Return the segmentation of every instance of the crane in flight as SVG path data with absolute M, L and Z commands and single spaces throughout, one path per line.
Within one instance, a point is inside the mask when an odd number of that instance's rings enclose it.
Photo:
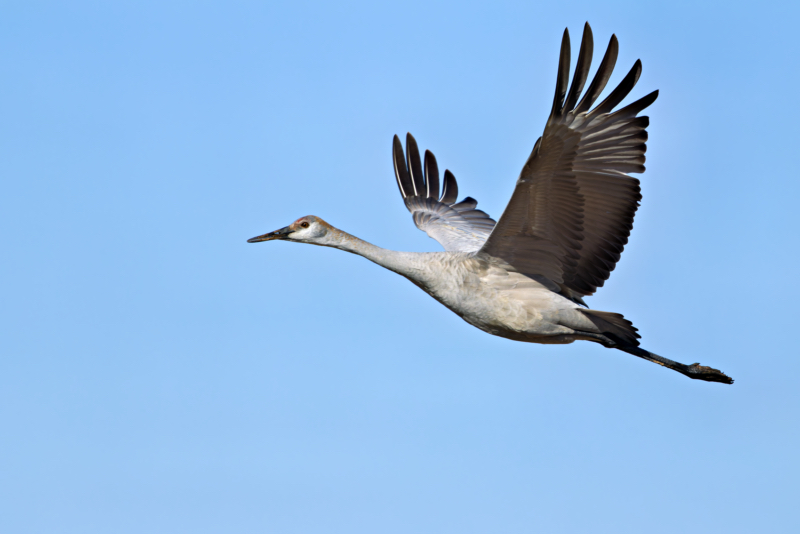
M 425 253 L 401 252 L 380 248 L 335 228 L 317 216 L 304 216 L 284 228 L 249 239 L 250 243 L 279 240 L 333 247 L 358 255 L 403 276 L 472 325 L 488 333 L 518 341 L 547 344 L 565 344 L 580 340 L 592 341 L 643 358 L 694 379 L 730 384 L 734 381 L 719 370 L 697 364 L 687 365 L 659 356 L 640 347 L 638 330 L 620 314 L 590 309 L 583 301 L 608 279 L 626 245 L 641 197 L 639 180 L 627 173 L 643 173 L 649 117 L 637 115 L 657 99 L 658 90 L 620 109 L 614 110 L 635 86 L 642 71 L 639 59 L 620 83 L 600 104 L 592 106 L 607 84 L 618 56 L 618 41 L 613 34 L 595 76 L 584 93 L 593 54 L 593 35 L 586 23 L 575 69 L 569 90 L 570 42 L 568 30 L 563 33 L 553 106 L 544 129 L 521 172 L 508 205 L 497 222 L 477 208 L 477 201 L 469 196 L 458 202 L 458 187 L 454 175 L 446 169 L 441 182 L 436 157 L 428 150 L 422 159 L 414 136 L 407 134 L 405 154 L 399 137 L 393 138 L 393 164 L 398 187 L 417 227 L 441 244 L 446 252 Z

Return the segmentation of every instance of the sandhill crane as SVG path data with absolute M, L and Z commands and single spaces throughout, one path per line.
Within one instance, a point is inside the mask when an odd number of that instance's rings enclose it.
M 399 137 L 393 139 L 393 164 L 398 187 L 417 227 L 444 246 L 445 252 L 431 253 L 400 252 L 383 249 L 343 232 L 315 216 L 302 217 L 287 227 L 247 240 L 251 242 L 282 240 L 332 247 L 354 253 L 403 276 L 472 325 L 488 333 L 518 341 L 548 344 L 566 344 L 581 339 L 618 349 L 676 371 L 694 379 L 731 384 L 733 380 L 720 371 L 697 364 L 684 365 L 640 348 L 638 330 L 620 314 L 589 309 L 582 299 L 603 285 L 618 261 L 629 236 L 641 196 L 639 181 L 627 173 L 643 173 L 649 117 L 637 115 L 657 99 L 658 90 L 614 112 L 638 81 L 642 68 L 639 60 L 606 99 L 592 108 L 612 73 L 618 53 L 618 41 L 613 35 L 592 82 L 581 98 L 593 55 L 593 36 L 587 22 L 569 91 L 570 40 L 568 30 L 563 33 L 553 106 L 542 136 L 538 139 L 518 179 L 513 195 L 498 223 L 476 207 L 477 201 L 469 197 L 457 202 L 458 188 L 454 175 L 446 169 L 440 186 L 438 164 L 433 154 L 426 150 L 423 163 L 414 136 L 407 134 L 405 155 Z

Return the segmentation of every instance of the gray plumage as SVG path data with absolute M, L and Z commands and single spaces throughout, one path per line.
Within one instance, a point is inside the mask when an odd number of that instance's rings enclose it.
M 626 246 L 641 197 L 639 181 L 628 173 L 644 173 L 648 117 L 637 115 L 657 99 L 657 90 L 619 110 L 613 111 L 631 91 L 641 75 L 641 61 L 637 61 L 617 87 L 600 103 L 591 108 L 607 84 L 616 62 L 619 44 L 613 35 L 598 70 L 584 94 L 593 52 L 592 31 L 587 22 L 569 90 L 570 41 L 567 29 L 563 36 L 553 105 L 546 126 L 522 169 L 509 204 L 497 222 L 477 208 L 477 200 L 467 197 L 457 203 L 458 185 L 451 171 L 445 170 L 440 186 L 438 163 L 429 150 L 422 160 L 415 138 L 408 133 L 405 153 L 399 137 L 393 138 L 393 164 L 398 187 L 417 227 L 442 244 L 445 253 L 415 253 L 384 250 L 336 229 L 318 217 L 307 216 L 282 229 L 248 240 L 254 242 L 281 239 L 333 247 L 360 255 L 409 279 L 469 323 L 491 334 L 526 342 L 557 344 L 586 339 L 652 361 L 695 379 L 732 384 L 733 380 L 718 370 L 696 364 L 685 365 L 641 349 L 637 329 L 620 314 L 585 308 L 583 297 L 591 295 L 608 279 Z

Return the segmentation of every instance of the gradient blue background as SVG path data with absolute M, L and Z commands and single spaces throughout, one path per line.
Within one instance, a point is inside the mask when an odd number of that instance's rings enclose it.
M 798 9 L 787 2 L 673 2 L 657 7 L 639 2 L 349 2 L 329 3 L 91 2 L 49 3 L 27 1 L 0 3 L 0 229 L 0 531 L 11 533 L 586 533 L 798 533 L 800 414 L 797 300 L 798 158 Z M 628 248 L 609 282 L 588 303 L 594 308 L 625 313 L 641 330 L 645 347 L 671 358 L 718 367 L 737 379 L 733 387 L 694 381 L 633 357 L 585 342 L 566 346 L 527 345 L 489 336 L 471 327 L 401 277 L 340 251 L 285 243 L 246 244 L 245 240 L 311 213 L 377 245 L 400 250 L 438 250 L 438 244 L 416 230 L 396 191 L 390 158 L 392 134 L 410 131 L 490 214 L 499 217 L 549 112 L 562 30 L 569 26 L 575 51 L 586 19 L 594 26 L 597 64 L 612 31 L 620 38 L 617 82 L 638 57 L 645 66 L 634 99 L 659 88 L 662 95 L 648 111 L 652 121 L 642 204 Z

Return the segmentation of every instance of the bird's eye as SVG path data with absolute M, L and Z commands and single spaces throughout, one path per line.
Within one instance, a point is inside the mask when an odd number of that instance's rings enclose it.
M 309 227 L 309 223 L 307 222 L 303 222 L 299 225 L 304 228 L 308 228 Z

